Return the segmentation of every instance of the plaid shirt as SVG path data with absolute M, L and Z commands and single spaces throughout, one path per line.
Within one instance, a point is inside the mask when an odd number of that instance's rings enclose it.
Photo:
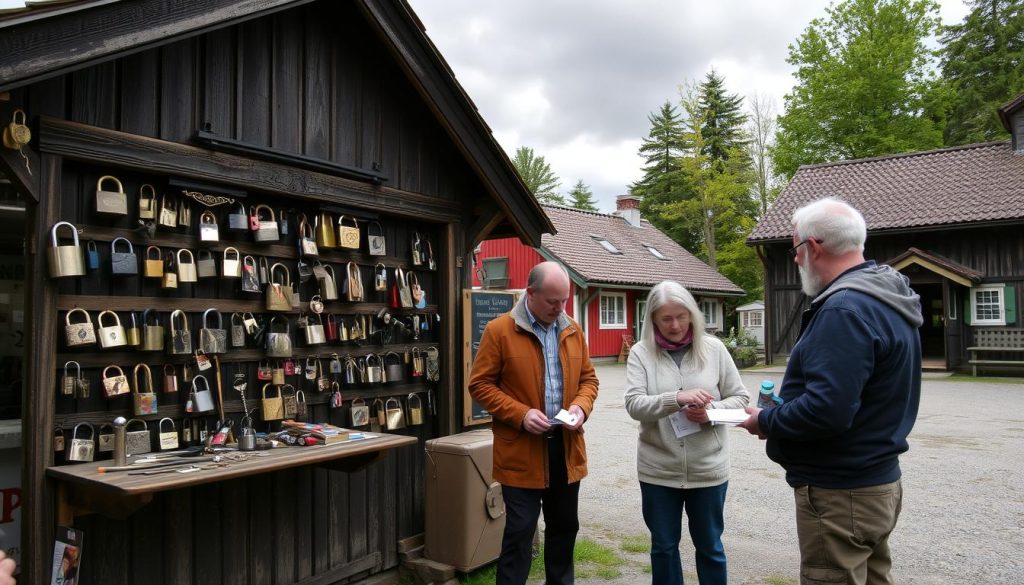
M 559 329 L 557 321 L 545 328 L 532 314 L 527 305 L 526 309 L 533 331 L 541 342 L 545 360 L 544 397 L 545 407 L 545 413 L 548 419 L 552 420 L 562 408 L 563 400 L 563 372 L 559 357 Z

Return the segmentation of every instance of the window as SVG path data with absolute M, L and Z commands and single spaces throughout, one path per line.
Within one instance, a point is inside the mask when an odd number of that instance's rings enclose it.
M 1004 304 L 1003 294 L 1005 286 L 1001 285 L 983 286 L 976 288 L 971 292 L 973 321 L 973 325 L 1005 325 Z
M 704 316 L 706 328 L 718 328 L 718 302 L 714 300 L 703 300 L 699 302 L 701 310 Z
M 648 243 L 642 243 L 641 245 L 645 247 L 649 253 L 650 253 L 655 257 L 660 260 L 668 260 L 668 258 L 662 254 L 659 250 L 652 245 Z
M 605 238 L 603 236 L 595 235 L 590 236 L 601 245 L 604 249 L 610 253 L 619 255 L 623 254 L 618 249 Z
M 950 301 L 948 304 L 948 320 L 956 320 L 958 317 L 957 313 L 958 297 L 957 291 L 954 287 L 950 287 L 949 292 L 949 297 Z
M 647 303 L 646 299 L 638 299 L 636 302 L 636 314 L 635 321 L 637 334 L 636 335 L 636 339 L 641 339 L 643 332 L 644 320 L 646 315 Z
M 742 314 L 742 327 L 745 329 L 753 327 L 758 327 L 762 326 L 763 315 L 763 311 L 744 311 Z
M 600 294 L 600 327 L 606 329 L 626 329 L 626 314 L 625 310 L 626 298 L 625 293 Z

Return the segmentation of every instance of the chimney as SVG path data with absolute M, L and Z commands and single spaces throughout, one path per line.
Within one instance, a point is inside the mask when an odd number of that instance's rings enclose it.
M 632 227 L 640 227 L 641 223 L 641 216 L 639 206 L 641 197 L 630 194 L 616 196 L 616 202 L 617 208 L 615 214 L 625 219 Z
M 1012 149 L 1015 154 L 1024 154 L 1024 92 L 999 108 L 997 112 L 1004 127 L 1011 137 L 1011 145 Z

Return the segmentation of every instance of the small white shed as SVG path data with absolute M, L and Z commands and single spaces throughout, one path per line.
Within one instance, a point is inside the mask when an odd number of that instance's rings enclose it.
M 738 316 L 740 332 L 745 332 L 756 338 L 759 346 L 764 346 L 764 302 L 759 300 L 737 307 L 736 311 Z

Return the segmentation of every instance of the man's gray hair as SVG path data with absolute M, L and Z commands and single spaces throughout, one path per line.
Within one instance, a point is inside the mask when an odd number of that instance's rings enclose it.
M 856 251 L 863 251 L 866 238 L 866 223 L 861 213 L 851 206 L 838 198 L 827 197 L 815 201 L 797 209 L 792 216 L 792 223 L 796 230 L 798 240 L 802 242 L 810 238 L 821 240 L 821 245 L 829 254 L 838 255 Z
M 567 270 L 561 264 L 553 262 L 543 262 L 534 266 L 529 273 L 528 278 L 527 288 L 534 291 L 539 290 L 545 278 L 549 271 L 547 267 L 553 265 L 558 267 L 567 278 L 569 278 Z

